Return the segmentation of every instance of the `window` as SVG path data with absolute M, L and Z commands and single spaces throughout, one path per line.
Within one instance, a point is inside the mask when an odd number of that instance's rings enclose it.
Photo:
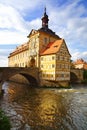
M 44 77 L 45 77 L 45 74 L 41 75 Z
M 64 68 L 64 64 L 62 64 L 62 68 Z
M 24 67 L 24 63 L 22 63 L 23 68 Z
M 65 51 L 65 56 L 67 54 Z
M 66 77 L 69 77 L 69 74 L 66 74 Z
M 63 62 L 65 60 L 63 56 L 62 59 L 63 57 Z
M 60 56 L 60 60 L 62 60 L 62 56 Z
M 61 74 L 61 77 L 64 77 L 64 74 Z
M 19 56 L 18 54 L 18 58 L 19 60 Z
M 68 65 L 68 69 L 70 69 L 70 65 Z
M 46 45 L 47 41 L 47 38 L 44 38 L 44 42 Z
M 43 68 L 43 65 L 41 65 L 41 68 Z
M 64 45 L 62 45 L 62 48 L 64 48 Z
M 56 73 L 56 77 L 59 77 L 58 73 L 57 75 Z
M 54 58 L 56 57 L 52 56 L 52 60 L 56 59 Z
M 58 55 L 57 60 L 60 60 L 60 56 L 59 57 Z
M 52 64 L 52 68 L 56 67 L 54 66 L 56 65 Z
M 43 61 L 43 57 L 41 57 L 41 61 Z

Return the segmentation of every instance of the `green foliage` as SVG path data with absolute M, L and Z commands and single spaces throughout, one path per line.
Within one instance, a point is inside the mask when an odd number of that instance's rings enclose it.
M 87 70 L 84 70 L 83 76 L 85 80 L 86 78 L 87 80 Z
M 6 117 L 4 113 L 0 108 L 0 130 L 10 130 L 11 126 L 9 119 L 8 120 L 7 115 Z
M 84 79 L 82 82 L 82 83 L 87 84 L 87 79 Z

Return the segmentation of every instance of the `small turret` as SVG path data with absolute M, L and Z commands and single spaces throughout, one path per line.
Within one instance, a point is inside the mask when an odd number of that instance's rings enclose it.
M 48 28 L 48 20 L 49 22 L 48 15 L 46 13 L 46 6 L 44 10 L 44 15 L 41 20 L 42 20 L 42 27 L 44 28 Z

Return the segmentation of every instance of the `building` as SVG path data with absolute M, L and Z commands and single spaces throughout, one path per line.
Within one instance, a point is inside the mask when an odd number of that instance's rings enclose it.
M 29 63 L 28 62 L 28 57 L 29 53 L 28 55 L 29 49 L 29 45 L 30 44 L 26 43 L 21 45 L 17 47 L 16 48 L 11 54 L 10 52 L 10 55 L 8 57 L 8 66 L 11 67 L 27 67 Z
M 47 14 L 46 13 L 46 9 L 45 7 L 44 14 L 41 20 L 42 20 L 42 26 L 40 29 L 36 30 L 32 29 L 29 35 L 27 36 L 29 39 L 27 43 L 18 47 L 15 51 L 10 54 L 8 58 L 8 64 L 9 66 L 28 67 L 38 67 L 41 73 L 41 76 L 40 76 L 44 81 L 48 81 L 52 83 L 50 84 L 57 85 L 54 83 L 57 83 L 59 81 L 69 81 L 70 79 L 70 60 L 71 56 L 67 47 L 65 40 L 61 38 L 57 35 L 50 29 L 49 29 L 48 25 L 49 19 Z M 24 50 L 22 49 L 25 44 L 25 48 Z M 23 60 L 23 56 L 25 57 Z
M 82 69 L 83 69 L 87 70 L 87 62 L 82 59 L 78 59 L 74 62 L 73 63 L 75 68 Z

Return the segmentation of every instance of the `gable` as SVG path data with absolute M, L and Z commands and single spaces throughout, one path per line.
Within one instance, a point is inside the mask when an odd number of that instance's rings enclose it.
M 37 34 L 37 30 L 32 29 L 30 33 L 27 37 L 29 37 L 35 34 L 36 32 Z
M 70 53 L 69 52 L 68 48 L 65 42 L 65 40 L 63 40 L 63 41 L 58 52 L 63 54 L 68 55 L 71 57 Z

